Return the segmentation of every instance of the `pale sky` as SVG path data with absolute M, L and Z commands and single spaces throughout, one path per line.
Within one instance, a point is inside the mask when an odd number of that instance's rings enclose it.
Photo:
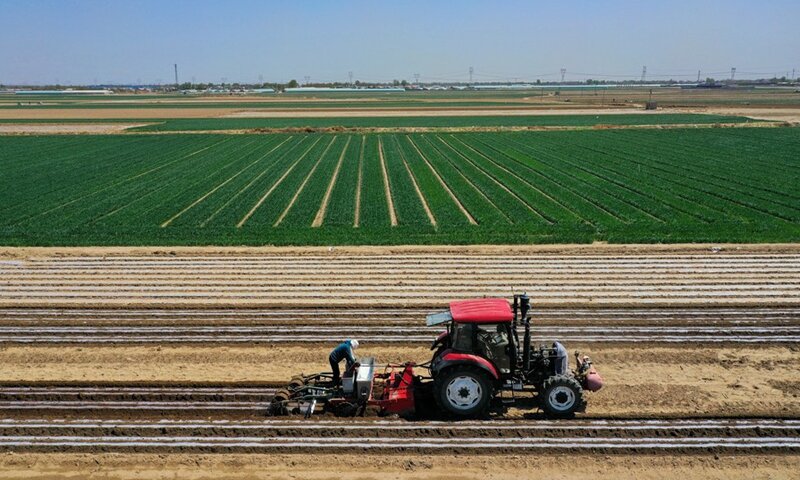
M 362 81 L 412 80 L 415 72 L 423 82 L 466 81 L 470 65 L 474 68 L 474 81 L 556 80 L 560 68 L 567 68 L 566 80 L 640 78 L 643 65 L 647 65 L 648 79 L 694 80 L 699 68 L 702 77 L 729 78 L 731 66 L 737 68 L 736 78 L 781 76 L 800 68 L 800 0 L 737 1 L 502 1 L 266 1 L 193 1 L 0 0 L 0 83 L 21 84 L 156 83 L 172 83 L 174 62 L 179 65 L 180 81 L 242 82 L 303 80 L 308 75 L 312 81 L 347 81 L 349 70 Z

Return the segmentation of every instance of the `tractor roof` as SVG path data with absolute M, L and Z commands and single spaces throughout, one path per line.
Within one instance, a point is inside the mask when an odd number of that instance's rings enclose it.
M 490 323 L 511 322 L 513 319 L 513 314 L 510 306 L 507 300 L 500 298 L 487 298 L 479 299 L 450 302 L 450 311 L 453 321 L 461 323 Z

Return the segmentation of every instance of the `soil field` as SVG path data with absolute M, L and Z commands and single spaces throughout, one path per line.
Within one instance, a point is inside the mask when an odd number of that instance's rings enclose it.
M 25 469 L 32 478 L 45 478 L 71 468 L 107 476 L 149 475 L 153 458 L 165 477 L 199 466 L 222 477 L 247 473 L 283 477 L 288 464 L 294 475 L 321 474 L 321 462 L 347 461 L 355 447 L 360 460 L 400 478 L 449 478 L 457 460 L 459 479 L 498 464 L 489 477 L 512 473 L 508 458 L 554 475 L 576 461 L 592 477 L 605 473 L 621 479 L 635 463 L 637 479 L 666 472 L 700 478 L 741 473 L 781 478 L 790 471 L 800 449 L 800 393 L 795 386 L 800 298 L 800 252 L 795 245 L 685 245 L 621 246 L 597 245 L 576 246 L 268 248 L 11 248 L 0 251 L 0 337 L 0 445 L 3 476 Z M 426 361 L 431 355 L 426 342 L 436 333 L 420 326 L 425 313 L 443 309 L 450 298 L 489 295 L 507 296 L 513 290 L 528 290 L 534 298 L 534 331 L 538 340 L 560 339 L 591 357 L 607 382 L 603 390 L 590 395 L 588 411 L 575 420 L 554 422 L 540 418 L 532 399 L 521 395 L 515 408 L 493 411 L 491 420 L 453 423 L 412 422 L 396 419 L 264 418 L 272 393 L 296 373 L 325 370 L 331 344 L 354 332 L 363 340 L 359 353 L 377 357 L 380 362 Z M 380 471 L 366 469 L 365 479 Z
M 0 306 L 5 308 L 34 307 L 215 307 L 295 308 L 301 305 L 356 308 L 397 307 L 438 308 L 451 299 L 487 296 L 507 296 L 513 291 L 528 291 L 537 305 L 562 307 L 731 306 L 796 307 L 800 302 L 800 255 L 795 247 L 751 247 L 742 254 L 719 246 L 712 251 L 699 247 L 674 248 L 671 255 L 648 253 L 644 246 L 636 253 L 626 253 L 626 248 L 554 247 L 554 250 L 520 247 L 510 252 L 501 247 L 464 249 L 463 253 L 441 253 L 448 248 L 426 250 L 422 248 L 394 254 L 391 248 L 313 249 L 265 249 L 261 253 L 240 254 L 235 250 L 177 250 L 172 254 L 131 255 L 124 249 L 73 250 L 74 255 L 58 256 L 59 250 L 9 250 L 0 266 L 3 288 L 0 292 Z
M 312 307 L 304 309 L 125 309 L 64 309 L 48 308 L 0 309 L 0 344 L 303 344 L 326 344 L 332 336 L 356 336 L 363 342 L 386 344 L 424 345 L 430 343 L 433 330 L 424 326 L 423 320 L 430 309 L 400 308 L 355 308 Z M 633 343 L 645 341 L 650 343 L 743 344 L 800 344 L 800 309 L 755 307 L 749 308 L 540 308 L 536 309 L 534 340 L 543 342 L 556 339 L 571 343 Z
M 0 138 L 6 175 L 0 178 L 0 242 L 17 245 L 266 244 L 507 243 L 611 242 L 794 241 L 800 238 L 800 202 L 795 186 L 798 182 L 798 128 L 616 130 L 545 132 L 388 135 L 147 135 L 72 137 L 53 136 Z
M 274 389 L 285 386 L 294 375 L 328 371 L 327 354 L 343 336 L 332 336 L 328 343 L 283 345 L 202 345 L 178 346 L 166 344 L 53 346 L 43 345 L 4 345 L 0 353 L 0 411 L 4 418 L 66 418 L 85 416 L 113 419 L 194 418 L 263 418 Z M 700 345 L 693 343 L 667 345 L 642 341 L 632 345 L 568 342 L 566 347 L 590 356 L 607 383 L 601 391 L 588 395 L 589 407 L 579 418 L 614 419 L 657 419 L 754 417 L 795 419 L 800 417 L 800 396 L 796 384 L 797 345 Z M 404 346 L 365 342 L 360 354 L 377 358 L 380 364 L 410 361 L 425 362 L 432 356 L 428 345 Z M 507 419 L 541 419 L 532 399 L 521 398 L 519 405 L 500 416 Z
M 62 134 L 106 134 L 119 133 L 128 129 L 145 126 L 143 124 L 117 123 L 80 123 L 70 124 L 66 123 L 54 124 L 10 124 L 0 123 L 0 134 L 20 134 L 39 135 Z
M 37 480 L 61 478 L 68 473 L 82 478 L 93 477 L 124 480 L 133 478 L 240 479 L 262 478 L 277 479 L 293 478 L 338 479 L 340 474 L 331 472 L 331 465 L 358 465 L 359 478 L 383 478 L 437 480 L 449 479 L 472 480 L 519 478 L 591 478 L 605 480 L 659 480 L 665 478 L 679 478 L 691 480 L 787 479 L 800 467 L 800 456 L 780 454 L 745 455 L 717 454 L 661 455 L 645 454 L 630 455 L 564 454 L 513 454 L 497 456 L 425 455 L 404 453 L 397 455 L 350 453 L 308 455 L 266 454 L 128 454 L 96 453 L 50 454 L 15 453 L 0 457 L 0 478 L 28 478 Z

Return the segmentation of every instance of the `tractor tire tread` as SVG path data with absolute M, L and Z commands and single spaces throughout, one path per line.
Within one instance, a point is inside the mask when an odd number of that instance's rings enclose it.
M 544 412 L 546 416 L 553 418 L 570 418 L 574 417 L 575 412 L 584 411 L 586 407 L 586 401 L 583 389 L 577 379 L 570 375 L 554 375 L 548 378 L 543 382 L 541 391 L 539 395 L 541 408 Z M 548 391 L 553 387 L 559 385 L 567 386 L 574 391 L 576 397 L 574 407 L 568 411 L 564 412 L 560 412 L 549 408 L 546 400 Z
M 456 365 L 438 373 L 434 380 L 433 397 L 440 412 L 447 418 L 459 418 L 464 419 L 479 418 L 484 416 L 488 410 L 492 399 L 494 396 L 494 386 L 492 381 L 488 374 L 480 368 L 468 365 Z M 484 379 L 484 384 L 488 393 L 488 398 L 482 401 L 483 405 L 475 411 L 467 414 L 460 414 L 449 409 L 443 398 L 442 392 L 445 387 L 445 382 L 454 371 L 465 372 L 471 372 L 476 377 Z

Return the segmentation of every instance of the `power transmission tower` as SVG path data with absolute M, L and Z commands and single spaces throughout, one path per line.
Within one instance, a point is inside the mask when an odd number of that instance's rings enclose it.
M 473 77 L 474 69 L 471 65 L 469 68 L 469 83 L 472 84 L 473 82 Z
M 418 73 L 414 73 L 413 75 L 415 79 L 415 85 L 417 85 L 419 84 L 419 80 L 420 74 Z
M 262 83 L 263 85 L 263 74 L 259 74 L 258 78 L 260 86 Z
M 566 71 L 568 71 L 564 68 L 562 68 L 560 69 L 561 79 L 561 83 L 564 83 Z
M 700 83 L 701 72 L 702 71 L 698 70 L 697 75 L 697 83 Z
M 178 74 L 178 68 L 177 64 L 174 64 L 175 81 L 175 85 L 177 89 L 179 85 Z
M 349 71 L 348 73 L 349 83 L 351 86 L 353 83 L 353 71 Z
M 642 72 L 640 83 L 642 83 L 643 84 L 645 82 L 646 78 L 647 67 L 643 65 Z
M 305 85 L 308 85 L 310 82 L 310 76 L 306 75 L 305 77 L 304 75 L 304 79 Z
M 736 67 L 732 67 L 731 70 L 731 76 L 730 80 L 733 81 L 735 76 L 736 71 Z
M 794 81 L 796 77 L 795 78 L 795 73 L 796 69 L 793 68 L 792 73 L 790 80 L 793 81 Z

